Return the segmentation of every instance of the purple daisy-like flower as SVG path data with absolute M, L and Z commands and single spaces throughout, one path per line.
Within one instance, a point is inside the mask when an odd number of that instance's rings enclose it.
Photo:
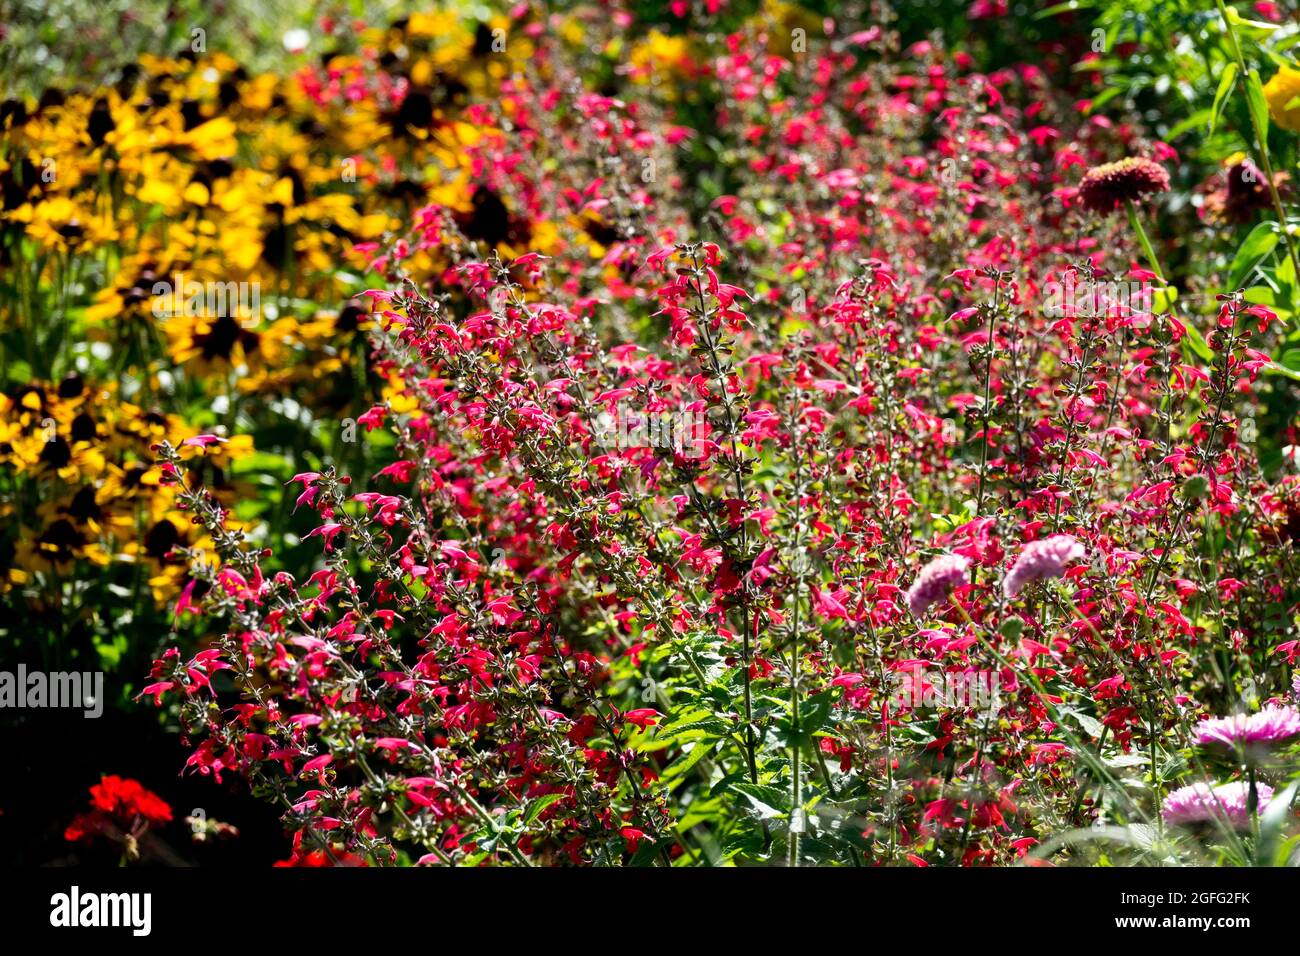
M 963 583 L 970 566 L 970 560 L 957 554 L 944 554 L 930 561 L 920 572 L 906 594 L 906 601 L 913 615 L 919 618 L 931 605 L 945 598 L 951 589 Z
M 1210 718 L 1201 721 L 1196 725 L 1194 741 L 1197 745 L 1218 746 L 1234 750 L 1240 747 L 1259 747 L 1282 743 L 1300 735 L 1300 713 L 1288 706 L 1270 706 L 1252 714 L 1236 714 L 1228 717 Z
M 1033 581 L 1060 576 L 1070 562 L 1084 556 L 1086 552 L 1084 545 L 1071 535 L 1055 535 L 1042 540 L 1031 542 L 1025 547 L 1004 579 L 1003 586 L 1008 599 L 1015 597 L 1025 585 Z
M 1162 817 L 1167 824 L 1185 826 L 1224 820 L 1235 829 L 1243 829 L 1249 825 L 1249 783 L 1238 781 L 1211 788 L 1209 784 L 1202 782 L 1183 787 L 1167 795 L 1162 806 Z M 1257 783 L 1258 813 L 1264 812 L 1273 795 L 1272 787 Z

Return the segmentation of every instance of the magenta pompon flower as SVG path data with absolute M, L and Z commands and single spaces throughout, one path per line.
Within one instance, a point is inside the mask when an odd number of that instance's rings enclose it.
M 913 615 L 919 618 L 932 605 L 944 599 L 951 590 L 965 581 L 965 576 L 970 566 L 970 560 L 958 554 L 946 554 L 933 559 L 920 571 L 912 585 L 906 593 L 906 602 Z
M 1244 829 L 1250 824 L 1249 801 L 1249 784 L 1242 780 L 1213 787 L 1203 781 L 1175 790 L 1166 796 L 1161 813 L 1163 820 L 1171 826 L 1189 826 L 1220 821 L 1226 822 L 1235 829 Z M 1258 812 L 1262 814 L 1273 797 L 1273 789 L 1265 784 L 1257 784 Z
M 1003 583 L 1004 592 L 1008 598 L 1013 598 L 1031 581 L 1059 577 L 1070 562 L 1084 556 L 1086 550 L 1082 543 L 1071 535 L 1056 535 L 1027 544 L 1006 576 Z
M 1195 728 L 1194 743 L 1204 746 L 1218 746 L 1232 749 L 1278 745 L 1300 735 L 1300 713 L 1288 706 L 1270 706 L 1252 714 L 1237 714 L 1226 717 L 1210 718 L 1200 721 Z

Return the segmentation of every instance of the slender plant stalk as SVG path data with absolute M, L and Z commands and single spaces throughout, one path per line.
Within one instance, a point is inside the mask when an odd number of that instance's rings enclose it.
M 1300 262 L 1287 223 L 1287 217 L 1276 186 L 1267 144 L 1267 133 L 1261 126 L 1255 110 L 1248 105 L 1247 110 L 1258 146 L 1260 165 L 1268 186 L 1271 200 L 1278 219 L 1278 223 L 1297 281 L 1300 282 Z M 1223 0 L 1215 0 L 1231 50 L 1238 66 L 1238 78 L 1243 84 L 1249 82 L 1246 64 Z
M 996 279 L 993 299 L 990 310 L 988 330 L 988 354 L 985 371 L 983 397 L 981 408 L 982 427 L 981 432 L 981 457 L 975 515 L 978 519 L 981 513 L 985 493 L 988 443 L 988 431 L 990 418 L 991 384 L 991 375 L 994 358 L 994 340 L 997 313 L 1000 302 L 1000 290 L 1001 276 Z M 975 584 L 976 567 L 972 565 L 972 576 L 971 583 Z

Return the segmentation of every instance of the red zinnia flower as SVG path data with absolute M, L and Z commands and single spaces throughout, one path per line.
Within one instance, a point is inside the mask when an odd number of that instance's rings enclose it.
M 133 779 L 111 775 L 103 777 L 99 784 L 90 788 L 92 810 L 77 816 L 65 830 L 65 839 L 69 841 L 87 840 L 96 835 L 115 830 L 128 833 L 139 831 L 152 824 L 163 824 L 172 821 L 172 809 L 166 802 Z
M 1152 193 L 1169 190 L 1170 180 L 1168 171 L 1154 161 L 1139 157 L 1130 157 L 1122 160 L 1092 168 L 1084 176 L 1079 187 L 1079 198 L 1085 208 L 1102 213 L 1110 213 L 1124 202 L 1138 199 Z

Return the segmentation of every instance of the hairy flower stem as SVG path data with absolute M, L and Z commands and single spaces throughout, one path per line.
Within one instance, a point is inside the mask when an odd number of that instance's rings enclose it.
M 991 415 L 991 383 L 995 349 L 996 320 L 1000 302 L 1000 293 L 1001 275 L 995 279 L 994 294 L 989 314 L 987 355 L 983 386 L 983 400 L 981 406 L 981 456 L 975 514 L 976 519 L 982 514 L 985 493 L 989 436 L 988 432 Z M 976 564 L 971 565 L 971 585 L 975 583 L 978 568 Z
M 1200 449 L 1200 460 L 1195 474 L 1205 476 L 1208 481 L 1213 482 L 1214 474 L 1210 460 L 1228 395 L 1232 389 L 1232 380 L 1229 370 L 1230 357 L 1237 342 L 1234 323 L 1234 331 L 1230 333 L 1227 345 L 1224 351 L 1224 375 L 1219 384 L 1215 401 L 1215 412 L 1210 421 L 1209 432 Z M 1145 602 L 1149 604 L 1167 560 L 1185 520 L 1197 503 L 1197 499 L 1187 494 L 1181 504 L 1159 556 L 1145 595 Z
M 710 333 L 710 314 L 705 297 L 702 275 L 697 251 L 691 252 L 694 285 L 699 309 L 699 326 L 716 378 L 720 398 L 726 417 L 726 428 L 731 455 L 730 464 L 734 479 L 736 496 L 743 503 L 746 499 L 746 492 L 735 434 L 737 426 L 727 388 L 726 376 L 719 351 L 721 331 L 715 336 Z M 743 705 L 744 705 L 746 753 L 751 783 L 756 784 L 758 780 L 756 749 L 753 727 L 751 665 L 753 652 L 750 619 L 748 601 L 742 596 L 741 606 L 742 624 Z M 741 542 L 741 558 L 747 556 L 747 533 L 742 520 L 739 531 Z M 742 583 L 742 589 L 748 589 L 748 583 Z M 756 630 L 758 622 L 756 618 L 753 623 Z
M 788 848 L 788 866 L 799 867 L 799 846 L 803 820 L 801 784 L 801 742 L 799 686 L 799 594 L 801 578 L 796 578 L 792 626 L 794 634 L 791 650 L 791 717 L 794 740 L 791 747 L 791 821 Z
M 803 455 L 798 453 L 794 483 L 795 505 L 794 532 L 794 559 L 798 564 L 794 584 L 790 662 L 791 677 L 790 683 L 792 744 L 791 749 L 791 819 L 788 853 L 788 865 L 798 868 L 800 834 L 804 819 L 802 808 L 801 773 L 801 756 L 803 733 L 800 721 L 800 602 L 806 558 L 802 550 L 802 508 L 803 490 L 802 477 Z M 798 423 L 794 423 L 794 442 L 799 442 Z
M 1102 429 L 1102 444 L 1098 453 L 1100 460 L 1093 466 L 1088 484 L 1087 500 L 1083 504 L 1091 504 L 1096 492 L 1098 478 L 1102 467 L 1108 457 L 1111 440 L 1110 430 L 1119 404 L 1120 387 L 1123 381 L 1123 373 L 1127 351 L 1127 329 L 1121 328 L 1119 347 L 1116 358 L 1114 376 L 1109 388 L 1106 414 Z
M 1064 412 L 1066 417 L 1064 438 L 1061 455 L 1061 463 L 1057 475 L 1055 484 L 1063 491 L 1069 466 L 1071 449 L 1077 428 L 1077 416 L 1074 412 L 1074 406 L 1084 389 L 1083 383 L 1085 372 L 1090 364 L 1087 357 L 1093 346 L 1094 333 L 1092 325 L 1087 325 L 1080 337 L 1079 346 L 1078 365 L 1074 379 L 1067 393 Z M 1053 507 L 1053 533 L 1059 532 L 1064 498 L 1059 493 Z

